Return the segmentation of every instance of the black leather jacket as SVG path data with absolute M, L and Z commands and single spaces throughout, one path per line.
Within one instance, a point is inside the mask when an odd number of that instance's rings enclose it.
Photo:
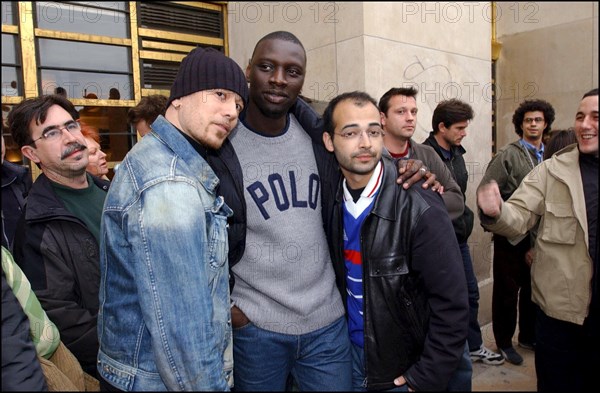
M 384 158 L 384 179 L 371 211 L 361 229 L 361 246 L 363 273 L 364 328 L 366 383 L 369 391 L 394 388 L 393 380 L 402 375 L 414 390 L 444 390 L 462 355 L 467 334 L 468 316 L 467 290 L 461 256 L 447 211 L 440 196 L 417 185 L 405 190 L 396 184 L 396 170 L 393 161 Z M 335 246 L 332 253 L 338 286 L 346 304 L 346 272 L 343 253 L 343 190 L 340 182 L 335 200 L 332 239 Z

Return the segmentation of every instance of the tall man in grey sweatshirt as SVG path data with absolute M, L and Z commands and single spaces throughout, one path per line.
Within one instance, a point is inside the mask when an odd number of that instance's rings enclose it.
M 250 85 L 250 97 L 248 106 L 236 128 L 219 151 L 208 151 L 208 161 L 220 179 L 219 192 L 235 213 L 229 222 L 229 255 L 233 305 L 231 310 L 234 340 L 234 376 L 236 390 L 283 391 L 286 387 L 287 378 L 291 374 L 301 391 L 351 390 L 351 366 L 350 347 L 343 305 L 335 281 L 326 234 L 331 225 L 334 194 L 341 175 L 334 155 L 325 150 L 322 141 L 322 125 L 314 112 L 303 103 L 295 107 L 295 113 L 304 118 L 304 128 L 290 111 L 297 99 L 303 85 L 306 68 L 306 53 L 300 41 L 290 33 L 281 31 L 268 34 L 257 43 L 246 72 Z M 414 163 L 398 179 L 406 188 L 414 184 L 427 172 L 420 163 Z M 428 172 L 423 187 L 438 191 L 441 185 Z
M 250 85 L 250 101 L 244 116 L 221 151 L 217 152 L 211 163 L 221 181 L 220 191 L 230 206 L 236 206 L 229 236 L 232 279 L 232 319 L 234 339 L 234 377 L 236 390 L 284 391 L 289 374 L 293 376 L 300 390 L 351 390 L 351 370 L 350 349 L 343 303 L 337 289 L 323 223 L 328 214 L 321 203 L 333 177 L 339 176 L 337 168 L 319 140 L 314 141 L 288 111 L 295 102 L 303 84 L 306 67 L 306 53 L 300 41 L 290 32 L 274 32 L 258 41 L 246 72 Z

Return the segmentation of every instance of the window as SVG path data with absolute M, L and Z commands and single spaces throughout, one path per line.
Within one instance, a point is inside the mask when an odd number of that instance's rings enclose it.
M 81 121 L 99 130 L 102 148 L 107 154 L 111 170 L 139 140 L 135 130 L 127 124 L 127 111 L 146 95 L 157 94 L 168 95 L 182 58 L 196 46 L 212 47 L 227 53 L 225 21 L 227 3 L 181 2 L 100 2 L 70 1 L 57 2 L 42 1 L 38 2 L 2 2 L 2 97 L 3 121 L 14 105 L 26 98 L 55 93 L 60 86 L 79 111 Z M 4 137 L 10 152 L 7 156 L 10 161 L 24 162 L 19 150 L 5 130 Z M 34 165 L 31 169 L 35 177 L 39 172 Z
M 114 88 L 120 91 L 120 99 L 133 100 L 133 95 L 131 51 L 129 47 L 39 38 L 38 43 L 40 80 L 41 94 L 52 94 L 57 86 L 67 89 L 68 97 L 77 98 L 85 98 L 87 94 L 94 93 L 98 99 L 108 99 L 110 90 Z
M 67 3 L 55 2 L 47 2 L 41 1 L 35 3 L 36 27 L 46 30 L 52 30 L 90 35 L 97 35 L 120 38 L 130 38 L 129 25 L 129 8 L 127 2 L 71 2 Z

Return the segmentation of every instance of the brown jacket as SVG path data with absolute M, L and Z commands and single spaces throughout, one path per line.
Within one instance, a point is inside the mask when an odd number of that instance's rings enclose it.
M 98 380 L 83 371 L 78 361 L 62 342 L 61 342 L 55 352 L 49 360 L 38 355 L 38 358 L 41 364 L 43 373 L 47 383 L 49 391 L 100 391 Z
M 591 297 L 591 284 L 593 265 L 589 252 L 589 241 L 583 185 L 579 165 L 579 153 L 577 145 L 571 145 L 540 164 L 524 178 L 521 184 L 508 200 L 502 204 L 501 215 L 495 219 L 486 216 L 479 210 L 481 223 L 486 229 L 509 238 L 524 234 L 539 222 L 539 229 L 535 244 L 535 258 L 531 268 L 532 288 L 532 300 L 541 307 L 545 314 L 553 318 L 582 325 L 587 316 Z

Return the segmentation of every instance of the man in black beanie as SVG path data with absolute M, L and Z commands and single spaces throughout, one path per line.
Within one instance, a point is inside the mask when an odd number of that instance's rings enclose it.
M 165 116 L 159 116 L 152 125 L 152 130 L 127 155 L 115 174 L 102 216 L 102 227 L 100 309 L 98 320 L 100 348 L 97 367 L 101 380 L 101 390 L 143 391 L 148 390 L 228 390 L 232 385 L 232 347 L 230 313 L 227 219 L 233 212 L 216 192 L 219 180 L 205 160 L 207 149 L 218 149 L 237 123 L 239 114 L 248 101 L 248 89 L 244 73 L 235 62 L 214 49 L 195 48 L 184 58 L 172 87 Z

